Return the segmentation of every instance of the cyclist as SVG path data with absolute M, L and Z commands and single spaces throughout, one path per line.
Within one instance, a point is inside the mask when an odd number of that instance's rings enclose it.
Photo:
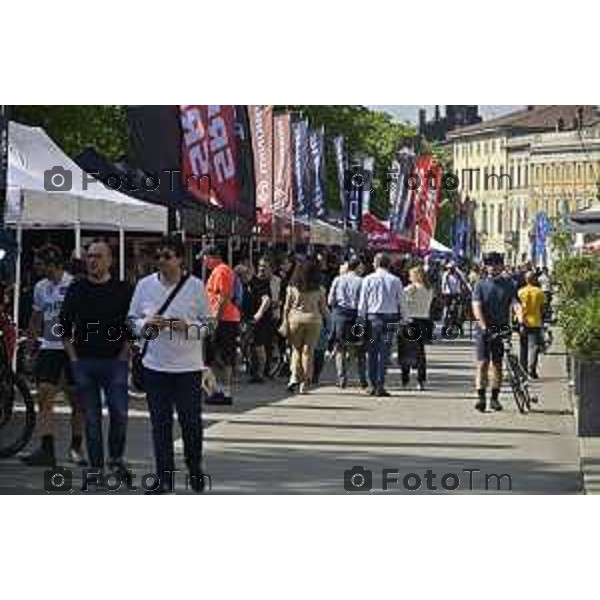
M 442 286 L 441 290 L 445 308 L 443 321 L 445 326 L 457 324 L 461 328 L 464 320 L 462 306 L 462 301 L 465 296 L 470 295 L 471 291 L 464 275 L 452 260 L 446 266 L 446 270 L 442 278 Z
M 32 317 L 29 325 L 28 336 L 33 346 L 39 337 L 40 348 L 35 367 L 41 441 L 40 447 L 30 454 L 21 458 L 27 466 L 53 466 L 55 462 L 55 448 L 54 444 L 55 428 L 53 413 L 53 403 L 58 393 L 63 391 L 67 397 L 72 408 L 71 423 L 71 442 L 68 458 L 73 464 L 80 465 L 86 464 L 82 452 L 83 430 L 83 413 L 75 392 L 71 365 L 62 343 L 62 329 L 59 322 L 59 317 L 67 291 L 73 280 L 72 275 L 66 272 L 64 267 L 65 261 L 59 248 L 53 246 L 46 248 L 41 261 L 45 277 L 35 285 Z
M 511 331 L 511 311 L 515 311 L 519 320 L 522 320 L 521 306 L 518 301 L 514 287 L 511 281 L 502 276 L 503 268 L 503 256 L 497 253 L 490 253 L 484 259 L 484 264 L 487 268 L 488 276 L 477 284 L 473 293 L 473 313 L 476 321 L 475 332 L 475 344 L 477 365 L 476 380 L 476 387 L 478 398 L 475 408 L 483 413 L 486 409 L 486 404 L 488 383 L 491 383 L 491 407 L 495 412 L 503 409 L 499 401 L 499 397 L 502 380 L 502 365 L 504 350 L 502 341 L 496 334 L 507 331 Z M 492 367 L 491 382 L 489 377 L 490 363 Z

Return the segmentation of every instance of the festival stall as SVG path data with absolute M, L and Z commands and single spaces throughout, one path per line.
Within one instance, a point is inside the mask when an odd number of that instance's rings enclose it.
M 22 248 L 23 230 L 36 229 L 72 229 L 75 233 L 75 248 L 77 257 L 81 257 L 82 241 L 82 232 L 86 230 L 119 233 L 119 272 L 122 279 L 125 273 L 125 233 L 130 232 L 143 232 L 164 233 L 167 229 L 167 211 L 164 207 L 153 205 L 134 199 L 107 187 L 84 171 L 59 148 L 43 129 L 10 122 L 9 128 L 9 149 L 7 202 L 5 218 L 6 225 L 16 230 L 18 253 L 15 288 L 15 321 L 18 313 L 21 272 L 20 256 Z

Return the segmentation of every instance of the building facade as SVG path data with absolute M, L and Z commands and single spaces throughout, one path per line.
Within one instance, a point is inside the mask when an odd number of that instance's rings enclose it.
M 451 132 L 448 137 L 451 148 L 455 173 L 459 176 L 461 196 L 475 202 L 475 224 L 481 253 L 498 252 L 504 255 L 506 260 L 513 264 L 530 259 L 536 216 L 541 210 L 547 214 L 555 226 L 565 223 L 569 212 L 589 205 L 597 197 L 600 178 L 600 114 L 595 106 L 580 106 L 552 105 L 548 106 L 532 106 L 512 114 Z

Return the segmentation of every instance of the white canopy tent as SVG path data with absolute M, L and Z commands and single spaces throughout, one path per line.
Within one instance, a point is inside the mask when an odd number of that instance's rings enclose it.
M 453 250 L 444 245 L 433 238 L 431 238 L 430 245 L 430 251 L 435 252 L 441 254 L 447 254 L 449 255 L 453 254 Z
M 322 220 L 317 219 L 310 222 L 310 244 L 330 245 L 344 246 L 344 232 L 341 228 Z
M 167 231 L 167 211 L 166 207 L 141 202 L 106 186 L 86 173 L 59 148 L 43 129 L 10 122 L 9 127 L 9 151 L 7 201 L 5 220 L 7 226 L 16 228 L 17 233 L 18 255 L 15 288 L 15 318 L 18 314 L 20 286 L 20 257 L 23 229 L 43 229 L 69 228 L 75 231 L 77 257 L 81 256 L 81 230 L 119 231 L 120 277 L 124 279 L 125 232 L 163 233 Z M 54 183 L 68 182 L 63 189 L 55 191 L 46 190 L 49 177 L 48 171 L 61 172 L 66 179 L 55 178 Z

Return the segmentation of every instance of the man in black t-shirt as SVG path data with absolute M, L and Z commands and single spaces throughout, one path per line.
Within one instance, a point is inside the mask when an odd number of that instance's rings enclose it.
M 520 307 L 513 282 L 502 275 L 503 260 L 501 255 L 493 253 L 484 258 L 484 263 L 487 267 L 488 277 L 480 281 L 476 286 L 473 293 L 473 313 L 476 320 L 475 342 L 477 366 L 476 383 L 478 401 L 475 408 L 483 413 L 486 409 L 486 398 L 488 382 L 491 378 L 491 409 L 497 411 L 503 410 L 499 401 L 499 397 L 502 380 L 502 366 L 504 351 L 503 341 L 496 334 L 511 331 L 512 309 L 520 315 Z M 488 378 L 490 363 L 492 367 L 492 377 Z
M 101 472 L 104 467 L 104 451 L 102 429 L 102 409 L 101 392 L 105 395 L 110 417 L 108 468 L 124 476 L 128 471 L 123 458 L 125 449 L 128 417 L 128 331 L 126 321 L 132 294 L 131 289 L 127 283 L 112 279 L 110 273 L 112 255 L 109 245 L 103 242 L 95 242 L 90 246 L 86 255 L 87 276 L 73 283 L 69 288 L 62 308 L 61 319 L 64 329 L 63 344 L 71 362 L 74 379 L 83 400 L 86 423 L 86 439 L 90 464 Z
M 268 272 L 269 266 L 265 258 L 258 262 L 257 274 L 250 282 L 249 286 L 250 292 L 251 322 L 253 329 L 254 373 L 249 382 L 256 383 L 263 383 L 266 363 L 266 348 L 272 344 L 274 330 L 271 306 L 271 287 Z

